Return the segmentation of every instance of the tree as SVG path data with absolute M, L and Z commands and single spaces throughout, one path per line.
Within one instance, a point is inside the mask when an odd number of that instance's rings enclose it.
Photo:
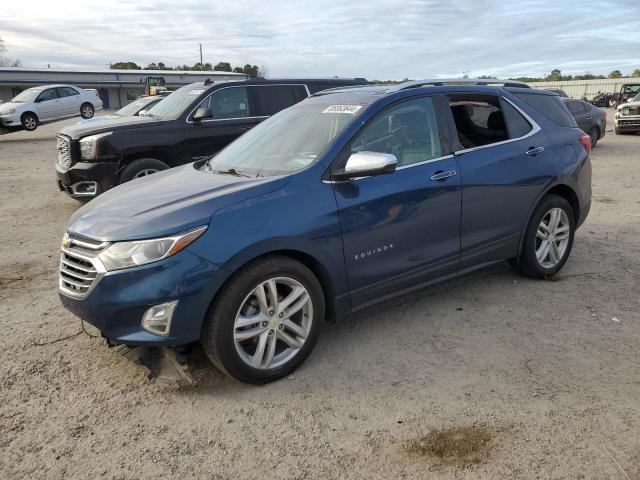
M 18 59 L 13 60 L 7 59 L 5 59 L 3 55 L 7 50 L 7 49 L 1 37 L 0 38 L 0 67 L 10 66 L 11 67 L 17 67 L 21 66 L 21 61 Z
M 563 80 L 563 77 L 560 69 L 555 69 L 550 72 L 550 74 L 543 80 L 548 81 L 558 81 Z
M 137 70 L 141 70 L 142 68 L 134 62 L 115 62 L 110 65 L 111 70 L 112 69 L 122 69 Z
M 632 72 L 631 77 L 640 77 L 640 69 L 636 69 Z
M 622 72 L 621 74 L 620 70 L 613 70 L 615 71 L 610 72 L 608 76 L 608 78 L 621 78 L 622 76 Z
M 214 66 L 213 69 L 215 71 L 219 71 L 232 72 L 232 68 L 229 62 L 220 62 Z

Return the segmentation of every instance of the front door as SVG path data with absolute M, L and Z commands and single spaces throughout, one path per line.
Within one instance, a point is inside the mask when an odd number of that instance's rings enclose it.
M 213 92 L 203 100 L 189 116 L 185 129 L 185 138 L 180 149 L 182 163 L 186 163 L 209 157 L 221 150 L 238 137 L 258 124 L 264 118 L 255 115 L 253 103 L 247 87 L 225 87 Z M 211 118 L 193 121 L 193 113 L 199 108 L 209 109 L 211 113 Z
M 51 88 L 45 90 L 40 93 L 36 100 L 38 117 L 41 121 L 54 119 L 62 115 L 61 111 L 62 107 L 55 88 Z
M 391 174 L 363 178 L 333 184 L 339 211 L 346 266 L 353 310 L 369 305 L 401 291 L 413 289 L 431 280 L 455 274 L 458 260 L 460 236 L 461 187 L 456 160 L 450 155 L 443 155 L 434 105 L 430 96 L 400 102 L 388 107 L 375 117 L 357 136 L 346 155 L 359 151 L 368 151 L 395 154 L 398 162 L 396 171 Z

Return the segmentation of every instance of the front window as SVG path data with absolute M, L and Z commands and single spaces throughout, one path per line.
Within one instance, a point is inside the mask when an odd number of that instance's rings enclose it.
M 364 110 L 361 105 L 334 105 L 315 103 L 301 103 L 282 111 L 266 120 L 242 136 L 200 167 L 201 171 L 212 172 L 229 173 L 251 177 L 285 175 L 301 170 L 312 164 L 335 137 Z
M 227 88 L 223 88 L 214 92 L 199 104 L 198 108 L 210 109 L 212 113 L 212 119 L 219 119 L 242 118 L 251 115 L 249 104 L 248 93 L 246 87 L 231 87 Z
M 204 93 L 205 88 L 197 85 L 186 85 L 175 91 L 164 98 L 147 111 L 148 115 L 157 118 L 164 120 L 170 120 L 178 118 L 200 95 Z
M 123 116 L 134 116 L 140 111 L 144 109 L 152 102 L 145 100 L 137 100 L 130 103 L 124 107 L 115 112 L 116 115 Z
M 28 103 L 33 102 L 36 98 L 43 90 L 37 89 L 28 89 L 15 96 L 10 102 L 24 103 Z

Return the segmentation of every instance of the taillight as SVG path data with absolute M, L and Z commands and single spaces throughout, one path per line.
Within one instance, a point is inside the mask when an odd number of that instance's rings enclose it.
M 591 140 L 590 136 L 586 134 L 582 134 L 579 138 L 580 142 L 588 154 L 590 152 L 591 148 Z

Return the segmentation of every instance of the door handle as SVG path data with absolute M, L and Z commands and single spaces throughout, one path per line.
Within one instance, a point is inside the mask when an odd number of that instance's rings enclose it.
M 526 152 L 525 151 L 526 155 L 534 156 L 544 151 L 544 147 L 540 147 L 542 146 L 538 147 L 530 147 Z
M 592 116 L 585 117 L 589 120 L 593 119 L 592 118 Z
M 445 171 L 439 170 L 433 175 L 429 178 L 433 181 L 441 182 L 446 180 L 447 178 L 455 176 L 458 173 L 454 170 Z

